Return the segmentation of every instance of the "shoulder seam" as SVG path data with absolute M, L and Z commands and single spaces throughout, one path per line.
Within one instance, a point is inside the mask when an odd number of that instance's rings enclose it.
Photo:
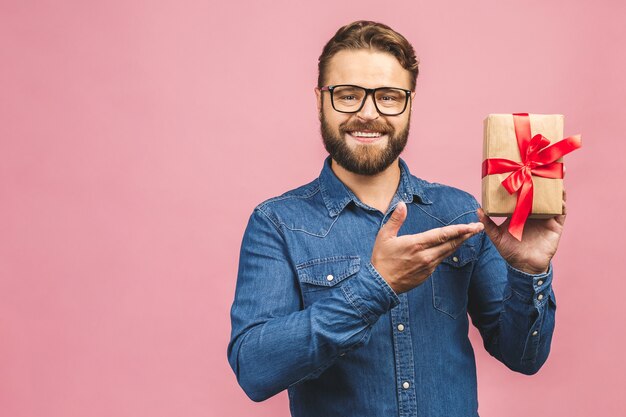
M 254 210 L 259 212 L 271 222 L 272 224 L 281 235 L 284 239 L 284 234 L 282 230 L 273 217 L 267 213 L 266 212 L 261 206 L 257 206 Z
M 291 198 L 299 198 L 303 199 L 313 197 L 320 189 L 319 182 L 318 180 L 316 186 L 312 187 L 310 191 L 304 194 L 300 195 L 290 194 L 293 190 L 287 192 L 279 196 L 273 197 L 266 200 L 258 204 L 256 208 L 260 209 L 271 203 L 275 201 L 279 201 Z M 312 182 L 308 184 L 312 184 Z

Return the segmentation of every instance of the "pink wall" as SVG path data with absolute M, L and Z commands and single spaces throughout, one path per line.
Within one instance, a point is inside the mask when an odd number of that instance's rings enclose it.
M 622 1 L 452 1 L 239 2 L 117 0 L 96 2 L 3 0 L 0 4 L 0 415 L 13 417 L 208 416 L 289 416 L 286 392 L 258 405 L 249 400 L 238 386 L 225 358 L 230 329 L 229 310 L 234 293 L 239 245 L 248 216 L 258 202 L 317 177 L 325 152 L 319 138 L 314 96 L 317 58 L 325 41 L 342 25 L 361 18 L 383 21 L 407 36 L 413 43 L 422 62 L 409 144 L 403 156 L 416 176 L 461 187 L 479 196 L 482 120 L 486 114 L 504 112 L 564 113 L 566 118 L 565 134 L 583 133 L 584 148 L 566 157 L 569 220 L 555 262 L 555 289 L 558 300 L 557 325 L 551 356 L 542 370 L 532 378 L 512 373 L 485 353 L 474 330 L 471 334 L 478 356 L 481 416 L 616 416 L 626 409 L 625 313 L 623 267 L 625 143 L 626 97 L 626 4 Z

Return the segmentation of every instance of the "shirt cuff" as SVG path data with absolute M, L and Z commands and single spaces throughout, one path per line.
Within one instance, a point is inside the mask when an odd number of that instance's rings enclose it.
M 365 268 L 361 268 L 360 272 L 355 279 L 350 279 L 346 284 L 341 286 L 343 292 L 348 300 L 361 315 L 367 323 L 374 324 L 380 316 L 400 303 L 399 297 L 382 277 L 370 262 L 368 261 Z
M 519 295 L 519 296 L 527 301 L 534 299 L 535 303 L 538 307 L 546 302 L 549 297 L 553 275 L 552 261 L 550 261 L 547 272 L 540 274 L 530 274 L 515 268 L 507 263 L 508 278 L 511 289 Z

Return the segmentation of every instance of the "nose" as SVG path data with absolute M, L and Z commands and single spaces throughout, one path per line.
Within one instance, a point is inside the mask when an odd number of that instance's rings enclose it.
M 358 118 L 365 120 L 374 120 L 378 118 L 379 114 L 375 106 L 374 102 L 374 98 L 373 94 L 368 94 L 362 107 L 357 114 Z

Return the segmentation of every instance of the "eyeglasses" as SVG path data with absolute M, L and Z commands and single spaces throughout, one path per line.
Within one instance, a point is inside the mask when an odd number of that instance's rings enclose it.
M 406 89 L 391 87 L 382 87 L 370 89 L 355 85 L 331 85 L 320 88 L 320 91 L 329 91 L 331 96 L 331 102 L 335 111 L 343 113 L 358 113 L 362 108 L 368 95 L 372 94 L 375 107 L 380 114 L 388 116 L 395 116 L 403 113 L 406 109 L 410 97 L 411 91 Z

